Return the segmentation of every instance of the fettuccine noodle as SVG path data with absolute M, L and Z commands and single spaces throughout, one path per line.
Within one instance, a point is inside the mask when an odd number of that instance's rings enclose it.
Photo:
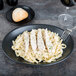
M 23 33 L 18 36 L 17 36 L 16 40 L 11 41 L 13 42 L 12 48 L 15 52 L 16 56 L 20 56 L 21 57 L 25 60 L 32 63 L 37 63 L 37 64 L 43 61 L 44 62 L 51 63 L 49 62 L 56 61 L 56 59 L 60 58 L 61 57 L 63 53 L 63 49 L 67 48 L 66 47 L 66 45 L 62 43 L 62 39 L 58 36 L 59 35 L 46 29 L 39 29 L 37 30 L 33 29 L 32 31 L 28 32 L 29 31 L 24 31 Z M 45 37 L 46 36 L 48 37 Z

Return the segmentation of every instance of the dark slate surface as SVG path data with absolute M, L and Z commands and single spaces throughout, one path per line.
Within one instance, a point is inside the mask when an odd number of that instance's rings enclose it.
M 4 54 L 1 45 L 2 47 L 2 41 L 4 37 L 8 32 L 17 27 L 21 27 L 20 26 L 16 26 L 16 24 L 8 22 L 6 18 L 5 19 L 5 15 L 8 9 L 12 8 L 6 4 L 6 2 L 5 3 L 5 5 L 4 9 L 0 11 L 0 76 L 76 76 L 76 33 L 75 33 L 76 31 L 72 31 L 74 32 L 71 34 L 74 40 L 74 50 L 70 57 L 66 60 L 58 64 L 52 66 L 42 67 L 35 67 L 19 64 L 14 62 L 7 58 Z M 59 24 L 57 18 L 58 20 L 58 15 L 62 13 L 64 13 L 65 9 L 65 6 L 62 5 L 60 1 L 61 0 L 19 0 L 19 5 L 27 5 L 33 8 L 36 14 L 34 19 L 30 22 L 26 24 L 28 24 L 32 23 L 33 24 L 51 24 L 59 27 L 64 28 L 64 26 L 62 26 Z M 69 11 L 67 12 L 72 15 L 74 19 L 74 26 L 76 23 L 76 6 L 72 7 L 71 7 Z M 27 25 L 25 24 L 27 23 L 23 24 L 21 25 Z M 4 0 L 5 2 L 6 0 Z

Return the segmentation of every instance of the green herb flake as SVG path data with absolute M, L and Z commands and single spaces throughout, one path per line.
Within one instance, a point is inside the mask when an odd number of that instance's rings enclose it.
M 52 49 L 52 45 L 51 47 L 48 49 Z

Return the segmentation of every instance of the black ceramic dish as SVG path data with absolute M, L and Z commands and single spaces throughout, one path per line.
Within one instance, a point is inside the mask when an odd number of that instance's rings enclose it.
M 29 7 L 24 5 L 20 5 L 16 6 L 7 11 L 6 16 L 7 20 L 14 23 L 26 23 L 30 21 L 34 18 L 35 14 L 35 13 L 32 8 Z M 16 9 L 17 8 L 22 8 L 28 12 L 29 16 L 25 19 L 19 22 L 14 22 L 12 18 L 12 13 L 14 9 Z
M 4 7 L 4 5 L 3 0 L 0 0 L 0 9 L 1 11 Z
M 33 25 L 29 25 L 27 26 L 26 24 L 26 26 L 15 29 L 7 34 L 4 39 L 2 44 L 2 48 L 3 48 L 5 54 L 12 60 L 20 63 L 34 65 L 47 65 L 45 66 L 49 65 L 53 65 L 58 63 L 66 59 L 67 59 L 67 57 L 71 54 L 73 50 L 73 44 L 74 46 L 73 41 L 73 40 L 71 36 L 69 35 L 68 39 L 64 42 L 67 46 L 66 50 L 65 48 L 63 54 L 61 58 L 57 59 L 57 61 L 50 63 L 45 63 L 33 64 L 26 61 L 20 57 L 16 57 L 15 53 L 11 48 L 12 44 L 12 40 L 15 40 L 18 35 L 25 31 L 25 30 L 30 31 L 33 29 L 44 28 L 49 28 L 47 29 L 57 33 L 61 36 L 61 35 L 63 31 L 62 29 L 55 26 L 42 24 L 36 24 L 38 25 L 35 24 Z
M 11 6 L 14 6 L 18 4 L 18 0 L 6 0 L 7 4 Z
M 68 7 L 71 7 L 75 5 L 75 2 L 72 0 L 61 0 L 62 4 Z

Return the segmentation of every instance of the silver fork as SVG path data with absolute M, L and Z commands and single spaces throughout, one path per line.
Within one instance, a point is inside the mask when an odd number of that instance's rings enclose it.
M 65 29 L 61 36 L 61 40 L 62 38 L 64 42 L 65 41 L 71 33 L 72 31 L 76 29 L 76 26 L 75 26 L 71 28 L 67 28 L 66 31 Z

